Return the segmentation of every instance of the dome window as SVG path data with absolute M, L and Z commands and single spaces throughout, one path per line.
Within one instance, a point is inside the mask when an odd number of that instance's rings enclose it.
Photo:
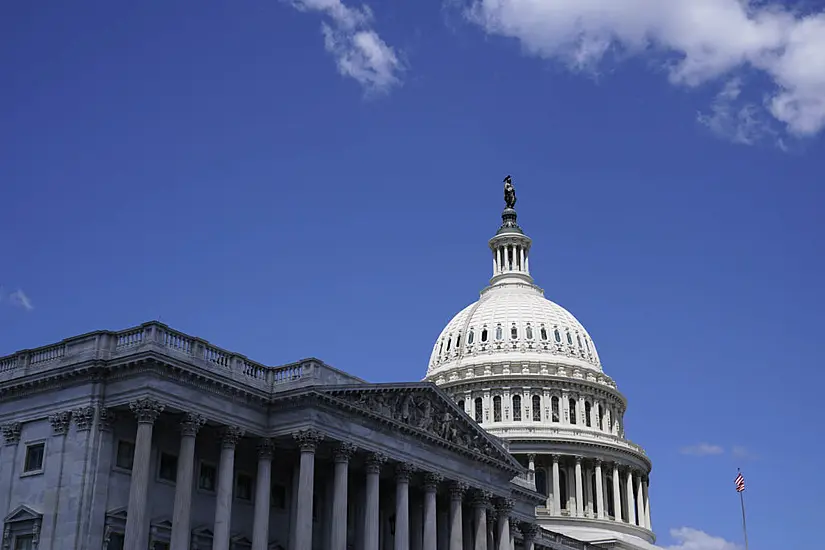
M 569 406 L 570 424 L 577 424 L 576 400 L 570 397 L 569 402 Z
M 597 404 L 598 418 L 598 426 L 599 430 L 604 431 L 604 412 L 602 407 L 601 404 Z
M 585 402 L 585 425 L 588 427 L 592 427 L 591 415 L 592 407 L 590 402 Z
M 455 343 L 455 347 L 457 351 L 460 348 L 461 334 L 460 332 L 459 332 L 456 338 Z
M 481 335 L 481 341 L 484 343 L 488 341 L 488 331 L 486 327 L 484 328 L 483 329 Z
M 495 337 L 497 341 L 499 341 L 503 339 L 503 331 L 501 326 L 499 323 L 496 328 Z
M 560 420 L 560 411 L 559 404 L 560 406 L 560 401 L 558 396 L 553 396 L 551 399 L 552 422 L 558 423 Z
M 481 423 L 483 419 L 483 403 L 481 397 L 477 397 L 474 401 L 474 417 L 477 423 Z
M 468 334 L 467 339 L 467 344 L 469 345 L 473 344 L 474 340 L 474 331 L 471 329 Z
M 566 331 L 566 336 L 568 344 L 572 346 L 573 344 L 572 338 L 570 332 L 568 331 Z
M 444 343 L 443 340 L 442 340 L 439 347 L 439 357 L 443 352 Z
M 513 421 L 522 421 L 521 399 L 521 395 L 513 395 L 512 399 L 513 417 Z
M 547 339 L 547 331 L 545 327 L 543 326 L 541 326 L 540 332 L 540 336 L 542 341 L 546 341 Z
M 511 328 L 510 335 L 511 339 L 516 340 L 518 337 L 518 330 L 516 326 L 514 324 Z
M 450 352 L 452 339 L 450 336 L 447 341 L 446 351 Z
M 532 421 L 541 421 L 541 397 L 538 395 L 532 395 Z
M 561 342 L 561 338 L 560 333 L 558 329 L 554 329 L 554 337 L 556 342 L 559 343 Z
M 579 349 L 583 349 L 582 341 L 580 335 L 576 334 L 578 335 L 576 336 Z
M 532 327 L 528 324 L 526 327 L 526 337 L 528 340 L 532 340 L 533 338 L 533 331 Z
M 585 336 L 584 341 L 585 347 L 587 352 L 590 353 L 590 348 L 589 343 L 587 338 Z
M 502 400 L 501 396 L 493 396 L 493 422 L 502 422 Z

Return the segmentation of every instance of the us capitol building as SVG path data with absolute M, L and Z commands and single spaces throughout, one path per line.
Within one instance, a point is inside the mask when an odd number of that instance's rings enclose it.
M 155 321 L 121 331 L 97 331 L 0 358 L 0 515 L 3 519 L 2 550 L 540 550 L 654 549 L 647 481 L 652 466 L 643 449 L 625 438 L 623 418 L 628 403 L 602 367 L 595 345 L 581 324 L 566 310 L 545 298 L 528 270 L 531 241 L 517 224 L 515 190 L 507 177 L 501 227 L 489 242 L 494 274 L 477 302 L 465 308 L 447 325 L 435 343 L 424 382 L 372 384 L 311 358 L 283 366 L 266 366 Z

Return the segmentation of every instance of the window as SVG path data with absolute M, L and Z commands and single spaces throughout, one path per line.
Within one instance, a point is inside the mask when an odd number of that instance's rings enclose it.
M 214 465 L 202 462 L 199 471 L 198 488 L 202 490 L 213 492 L 215 491 L 216 483 L 216 469 Z
M 533 332 L 532 327 L 528 324 L 526 327 L 526 337 L 528 340 L 532 340 L 533 338 Z
M 111 533 L 109 537 L 109 541 L 106 547 L 106 550 L 124 550 L 124 535 L 120 533 Z
M 475 418 L 476 422 L 481 423 L 483 419 L 483 405 L 482 398 L 478 397 L 474 399 L 474 410 Z
M 560 402 L 559 398 L 557 396 L 553 396 L 551 399 L 552 422 L 560 422 L 560 412 L 559 408 Z
M 503 336 L 503 331 L 501 325 L 497 325 L 496 330 L 495 337 L 498 341 L 502 340 Z
M 462 411 L 465 410 L 465 401 L 463 400 L 459 400 L 457 404 L 458 406 Z
M 599 430 L 604 430 L 604 412 L 602 407 L 601 404 L 597 404 L 598 416 L 598 426 Z
M 14 550 L 34 550 L 34 535 L 18 535 L 14 537 Z
M 585 423 L 587 427 L 592 427 L 591 416 L 592 407 L 590 403 L 591 402 L 585 402 Z
M 556 342 L 559 343 L 561 342 L 561 338 L 560 333 L 558 329 L 554 329 L 554 337 Z
M 577 333 L 577 336 L 576 336 L 579 349 L 583 349 L 582 342 L 580 337 Z
M 502 400 L 501 396 L 493 396 L 493 402 L 494 422 L 501 422 L 502 418 Z
M 532 421 L 541 421 L 541 397 L 538 395 L 532 395 Z
M 158 470 L 158 474 L 157 472 L 158 479 L 174 483 L 176 480 L 178 457 L 174 455 L 165 452 L 161 452 L 159 457 Z
M 512 397 L 513 419 L 515 421 L 522 421 L 521 399 L 521 395 L 515 395 Z
M 252 501 L 253 482 L 252 478 L 249 474 L 238 473 L 236 477 L 235 488 L 235 498 L 246 501 Z
M 485 327 L 482 331 L 481 336 L 481 341 L 483 342 L 487 342 L 488 340 L 488 331 Z
M 587 339 L 585 336 L 584 342 L 587 352 L 590 353 L 590 347 Z
M 456 335 L 455 346 L 457 350 L 460 348 L 461 334 L 460 332 Z
M 41 471 L 43 467 L 45 443 L 39 443 L 27 444 L 24 465 L 24 473 L 27 473 Z
M 132 470 L 134 457 L 134 443 L 127 441 L 119 440 L 117 445 L 116 466 L 118 468 L 126 470 Z
M 570 424 L 577 424 L 576 403 L 575 399 L 571 398 L 569 400 L 569 404 Z
M 516 326 L 514 324 L 511 328 L 510 335 L 511 339 L 515 340 L 516 339 L 518 338 L 518 331 Z
M 276 483 L 272 485 L 270 493 L 270 498 L 271 506 L 279 510 L 283 510 L 286 509 L 286 489 L 284 485 L 278 484 Z
M 443 340 L 440 344 L 439 349 L 439 353 L 438 353 L 440 356 L 443 352 L 444 343 Z
M 540 330 L 540 334 L 541 340 L 546 341 L 547 339 L 547 331 L 545 327 L 543 325 Z
M 447 343 L 446 350 L 449 352 L 451 348 L 452 337 L 449 337 Z
M 474 331 L 471 329 L 467 337 L 467 344 L 473 344 L 474 340 Z
M 567 331 L 566 334 L 568 345 L 573 345 L 573 343 L 571 335 L 569 331 Z

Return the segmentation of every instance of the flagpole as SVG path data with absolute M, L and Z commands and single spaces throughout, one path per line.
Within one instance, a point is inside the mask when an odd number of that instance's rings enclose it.
M 746 518 L 744 500 L 743 492 L 744 494 L 744 489 L 741 491 L 739 491 L 740 500 L 742 515 L 743 535 L 744 533 L 745 550 L 748 550 L 748 540 L 746 524 Z

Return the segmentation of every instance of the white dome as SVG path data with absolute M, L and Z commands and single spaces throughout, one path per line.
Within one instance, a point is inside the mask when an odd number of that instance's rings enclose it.
M 486 288 L 478 301 L 463 309 L 445 327 L 435 344 L 428 367 L 427 379 L 454 369 L 500 361 L 514 363 L 526 361 L 552 362 L 601 372 L 601 366 L 595 346 L 588 333 L 575 317 L 562 307 L 545 298 L 541 289 L 528 282 L 509 280 Z

